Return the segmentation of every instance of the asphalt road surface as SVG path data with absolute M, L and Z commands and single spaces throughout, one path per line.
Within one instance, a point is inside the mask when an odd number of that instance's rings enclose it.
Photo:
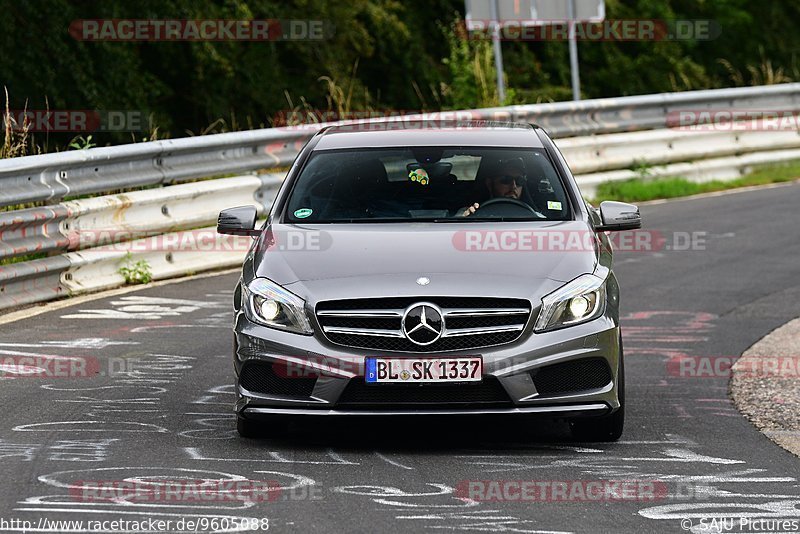
M 38 356 L 40 364 L 67 366 L 69 378 L 25 377 L 0 380 L 0 466 L 0 531 L 189 531 L 265 529 L 275 532 L 399 532 L 474 531 L 511 532 L 800 532 L 800 461 L 762 436 L 733 408 L 724 371 L 703 372 L 714 357 L 736 357 L 770 330 L 800 315 L 800 186 L 793 185 L 642 207 L 645 228 L 664 235 L 664 248 L 618 254 L 615 268 L 622 287 L 622 320 L 627 366 L 627 426 L 622 440 L 613 444 L 573 443 L 564 422 L 464 418 L 445 420 L 400 419 L 302 423 L 282 440 L 247 440 L 237 437 L 233 412 L 230 300 L 236 274 L 226 274 L 103 298 L 0 326 L 0 357 Z M 257 489 L 281 487 L 247 503 L 230 498 L 231 483 L 244 481 Z M 131 498 L 124 481 L 139 489 L 169 482 L 174 488 Z M 521 495 L 503 481 L 537 481 L 539 490 Z M 96 487 L 115 488 L 128 499 L 112 501 Z M 188 496 L 199 480 L 216 491 Z M 464 488 L 482 488 L 465 499 Z M 54 521 L 84 521 L 69 526 Z

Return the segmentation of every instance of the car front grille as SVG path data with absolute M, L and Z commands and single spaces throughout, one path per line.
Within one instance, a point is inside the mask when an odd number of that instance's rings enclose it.
M 519 338 L 531 314 L 531 306 L 529 301 L 521 299 L 471 297 L 389 297 L 369 299 L 354 299 L 322 302 L 317 305 L 316 314 L 325 335 L 331 342 L 344 346 L 385 351 L 424 353 L 472 349 L 500 345 L 512 342 Z M 427 345 L 419 345 L 406 337 L 402 329 L 403 315 L 408 308 L 419 303 L 432 303 L 442 311 L 442 334 L 437 340 Z
M 537 391 L 541 395 L 565 394 L 605 387 L 612 379 L 611 370 L 604 358 L 587 358 L 546 366 L 530 373 Z
M 363 377 L 356 377 L 351 380 L 339 399 L 337 406 L 351 408 L 419 406 L 431 407 L 440 406 L 452 408 L 459 407 L 474 407 L 479 406 L 498 407 L 511 406 L 512 402 L 500 383 L 495 377 L 486 375 L 479 384 L 374 384 L 370 385 L 366 384 Z
M 310 397 L 316 382 L 316 377 L 301 377 L 283 376 L 287 373 L 276 372 L 276 366 L 272 364 L 258 363 L 246 363 L 242 369 L 239 381 L 243 388 L 254 393 L 292 397 Z

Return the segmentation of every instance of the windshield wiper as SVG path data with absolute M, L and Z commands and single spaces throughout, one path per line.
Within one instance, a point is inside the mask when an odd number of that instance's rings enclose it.
M 315 221 L 303 221 L 293 222 L 290 224 L 355 224 L 378 223 L 409 223 L 422 222 L 445 223 L 497 222 L 525 222 L 538 221 L 540 222 L 551 221 L 551 219 L 512 217 L 476 217 L 474 216 L 464 217 L 439 218 L 392 218 L 388 217 L 380 218 L 357 218 L 339 219 Z
M 529 217 L 481 217 L 470 216 L 466 217 L 438 218 L 433 220 L 433 222 L 440 223 L 449 223 L 453 222 L 458 223 L 483 222 L 519 222 L 542 221 L 547 221 L 548 219 L 535 218 Z
M 418 219 L 387 217 L 376 217 L 374 218 L 358 218 L 338 219 L 334 219 L 322 221 L 314 221 L 315 223 L 336 224 L 363 223 L 381 223 L 412 222 Z

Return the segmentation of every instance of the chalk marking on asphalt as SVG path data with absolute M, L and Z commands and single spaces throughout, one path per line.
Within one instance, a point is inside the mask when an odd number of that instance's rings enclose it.
M 482 456 L 456 456 L 462 458 L 467 458 L 477 460 L 477 461 L 471 463 L 478 465 L 482 464 L 502 466 L 519 465 L 518 462 L 499 462 L 494 460 L 494 458 L 500 458 L 517 459 L 521 461 L 532 459 L 538 460 L 547 459 L 552 459 L 556 460 L 565 458 L 564 456 L 548 455 L 496 455 L 498 456 L 490 455 L 484 455 Z M 487 461 L 479 461 L 484 458 Z
M 102 413 L 106 412 L 113 413 L 111 412 L 128 413 L 167 413 L 163 410 L 141 410 L 121 409 L 107 408 L 102 405 L 97 406 L 92 406 L 92 410 L 97 410 Z
M 469 510 L 462 512 L 447 512 L 432 514 L 404 516 L 394 516 L 399 519 L 454 519 L 474 519 L 478 518 L 483 520 L 489 518 L 481 516 L 488 514 L 493 514 L 506 513 L 499 510 Z M 491 519 L 517 519 L 513 516 L 498 516 Z
M 83 481 L 90 484 L 97 472 L 108 472 L 121 471 L 125 476 L 124 481 L 153 484 L 153 477 L 166 480 L 183 478 L 195 474 L 193 480 L 197 480 L 197 474 L 210 476 L 202 479 L 217 482 L 227 481 L 242 482 L 247 482 L 251 480 L 244 476 L 221 471 L 175 467 L 132 466 L 134 467 L 102 467 L 87 469 L 60 471 L 38 476 L 39 482 L 58 488 L 71 490 L 80 489 L 85 486 L 76 485 L 74 481 Z M 253 472 L 284 476 L 294 480 L 295 484 L 288 486 L 279 486 L 284 490 L 293 490 L 304 486 L 316 484 L 314 480 L 306 476 L 280 471 L 260 470 Z M 70 483 L 58 479 L 63 475 L 72 475 Z M 178 472 L 181 476 L 172 476 L 174 472 Z M 136 471 L 143 471 L 140 473 L 136 477 Z M 75 477 L 76 473 L 85 475 Z
M 384 461 L 392 465 L 408 470 L 414 470 L 414 468 L 409 466 L 407 466 L 396 461 L 390 459 L 380 453 L 376 451 L 374 454 Z
M 288 459 L 282 456 L 278 452 L 272 451 L 268 451 L 267 453 L 271 459 L 259 458 L 219 458 L 203 456 L 196 447 L 183 447 L 184 450 L 192 460 L 211 461 L 240 462 L 285 463 L 319 465 L 362 465 L 358 463 L 346 461 L 342 459 L 335 461 L 300 460 L 292 459 Z
M 452 496 L 450 499 L 460 501 L 460 504 L 421 504 L 396 501 L 380 498 L 373 499 L 374 503 L 385 505 L 406 508 L 440 509 L 447 508 L 463 508 L 479 506 L 479 502 L 469 499 Z
M 4 442 L 4 440 L 0 439 L 0 459 L 16 457 L 22 457 L 22 461 L 33 461 L 36 454 L 42 447 L 42 445 L 36 444 L 15 444 Z
M 178 509 L 184 508 L 191 509 L 216 510 L 229 511 L 246 510 L 258 504 L 258 502 L 243 500 L 233 502 L 229 505 L 207 503 L 202 506 L 198 505 L 183 505 L 175 503 L 159 503 L 155 504 L 151 503 L 144 503 L 132 501 L 125 501 L 124 508 L 145 508 Z M 76 501 L 74 497 L 69 497 L 65 495 L 45 495 L 41 496 L 32 496 L 16 502 L 21 505 L 65 505 L 91 507 L 95 507 L 100 504 L 109 505 L 114 505 L 110 503 L 82 502 Z M 113 515 L 117 510 L 109 510 L 108 512 Z M 49 511 L 52 509 L 48 508 L 44 511 Z M 33 532 L 36 530 L 28 530 L 28 532 Z M 95 533 L 104 531 L 91 531 Z M 82 510 L 74 510 L 77 512 Z
M 161 399 L 155 398 L 124 399 L 98 399 L 84 398 L 82 399 L 56 399 L 55 402 L 68 403 L 93 403 L 100 402 L 113 404 L 114 403 L 148 404 L 153 405 L 158 404 Z
M 719 519 L 725 517 L 777 518 L 800 517 L 800 510 L 796 506 L 796 500 L 784 500 L 764 503 L 692 503 L 670 504 L 651 507 L 640 510 L 638 514 L 649 519 L 707 518 L 712 517 Z M 723 512 L 719 509 L 732 509 L 730 513 Z M 757 512 L 753 509 L 764 511 Z
M 132 515 L 146 517 L 165 517 L 186 518 L 190 517 L 195 518 L 208 518 L 209 521 L 224 519 L 238 522 L 235 524 L 245 524 L 244 521 L 258 521 L 258 518 L 216 514 L 201 514 L 160 512 L 132 511 L 125 511 L 118 509 L 88 509 L 66 508 L 15 508 L 14 511 L 37 512 L 78 513 L 109 514 L 110 515 Z M 53 529 L 41 530 L 34 529 L 27 529 L 26 532 L 53 532 Z M 63 532 L 87 532 L 83 528 L 82 530 L 62 531 Z M 164 509 L 165 505 L 156 506 Z M 236 532 L 234 531 L 228 530 L 228 532 Z M 198 506 L 193 508 L 202 508 Z
M 406 509 L 438 510 L 459 508 L 459 511 L 446 511 L 408 515 L 396 515 L 396 519 L 435 521 L 443 521 L 464 520 L 477 522 L 453 525 L 425 524 L 425 528 L 444 528 L 452 530 L 473 530 L 477 527 L 484 530 L 497 530 L 497 525 L 521 525 L 534 522 L 509 515 L 496 515 L 505 513 L 495 509 L 485 510 L 464 510 L 464 508 L 471 508 L 481 505 L 478 501 L 453 496 L 454 488 L 444 484 L 426 483 L 439 491 L 431 493 L 410 493 L 395 487 L 379 486 L 342 486 L 331 488 L 333 492 L 357 495 L 370 497 L 373 502 L 380 505 Z M 451 499 L 460 501 L 460 504 L 443 504 L 415 503 L 398 501 L 392 499 L 407 497 L 436 497 L 445 495 Z M 553 533 L 557 531 L 523 530 L 527 532 Z
M 446 495 L 454 493 L 455 489 L 445 484 L 433 483 L 424 483 L 428 486 L 432 486 L 438 490 L 434 492 L 410 493 L 393 486 L 361 485 L 345 486 L 338 486 L 331 488 L 332 492 L 379 498 L 384 497 L 424 497 Z
M 265 470 L 255 470 L 254 473 L 284 476 L 295 479 L 296 484 L 289 486 L 279 486 L 282 491 L 296 490 L 301 487 L 310 486 L 317 484 L 315 480 L 305 476 L 286 472 Z
M 475 530 L 494 531 L 498 532 L 506 530 L 505 528 L 497 529 L 506 525 L 519 525 L 533 523 L 535 522 L 531 520 L 525 520 L 512 516 L 486 517 L 465 515 L 470 512 L 462 514 L 449 513 L 441 514 L 432 514 L 412 516 L 396 516 L 396 519 L 413 519 L 436 520 L 461 519 L 478 521 L 480 522 L 468 523 L 457 525 L 426 525 L 427 528 L 431 528 L 455 530 Z M 537 530 L 526 530 L 512 530 L 518 532 L 524 532 L 528 534 L 572 534 L 571 531 Z
M 213 413 L 189 412 L 183 414 L 189 416 L 199 416 L 199 418 L 194 418 L 191 423 L 201 427 L 185 430 L 179 433 L 180 436 L 192 439 L 212 440 L 235 439 L 238 435 L 231 425 L 232 413 Z
M 224 385 L 216 386 L 207 390 L 196 400 L 191 401 L 191 404 L 218 405 L 230 406 L 231 400 L 224 401 L 218 398 L 219 395 L 227 396 L 231 396 L 235 395 L 234 384 L 226 384 Z
M 131 389 L 144 390 L 148 389 L 153 390 L 153 394 L 158 395 L 168 392 L 166 388 L 154 386 L 132 385 L 110 385 L 90 387 L 80 388 L 61 388 L 48 384 L 40 386 L 44 390 L 67 392 L 88 391 L 92 391 L 116 389 Z
M 742 464 L 746 463 L 745 461 L 702 455 L 686 449 L 666 449 L 661 452 L 668 457 L 620 457 L 615 459 L 621 461 L 645 461 L 668 462 L 680 462 L 689 463 L 696 462 L 701 463 L 722 464 L 726 465 L 735 464 Z
M 30 352 L 9 350 L 7 349 L 0 349 L 0 355 L 18 356 L 42 359 L 65 360 L 83 360 L 84 358 L 77 356 L 69 356 L 46 354 Z
M 138 327 L 131 329 L 131 333 L 145 333 L 154 330 L 164 329 L 189 328 L 202 328 L 206 329 L 211 328 L 217 328 L 230 330 L 230 326 L 226 325 L 191 324 L 178 324 L 176 325 L 158 325 Z
M 331 449 L 328 449 L 326 452 L 329 457 L 338 462 L 345 463 L 350 463 L 349 461 L 345 460 L 342 456 L 335 452 Z
M 34 343 L 16 343 L 0 342 L 0 347 L 27 348 L 68 348 L 91 349 L 104 349 L 110 346 L 133 345 L 139 345 L 139 342 L 131 341 L 113 341 L 103 338 L 81 338 L 73 340 L 53 341 L 45 341 Z
M 13 427 L 12 431 L 25 432 L 34 432 L 38 431 L 57 432 L 146 432 L 165 433 L 169 432 L 166 428 L 151 424 L 145 423 L 125 421 L 103 421 L 91 420 L 89 421 L 66 421 L 26 424 Z M 128 428 L 124 427 L 120 428 L 113 428 L 114 425 L 132 425 Z M 111 425 L 110 427 L 102 428 L 95 428 L 94 425 Z M 80 428 L 70 427 L 70 425 L 84 425 L 88 428 Z M 58 428 L 59 425 L 64 425 L 66 428 Z
M 757 469 L 752 468 L 735 471 L 731 471 L 710 475 L 661 474 L 653 474 L 652 477 L 659 477 L 668 480 L 674 479 L 700 481 L 714 483 L 761 483 L 784 482 L 795 482 L 797 479 L 793 477 L 754 477 L 748 475 L 752 475 L 765 472 L 765 469 Z M 644 474 L 641 476 L 649 476 L 649 474 Z
M 515 520 L 513 521 L 502 521 L 483 523 L 470 523 L 463 525 L 428 525 L 427 528 L 445 529 L 454 530 L 468 530 L 472 531 L 476 530 L 495 531 L 499 531 L 497 527 L 503 527 L 508 524 L 513 525 L 522 525 L 528 523 L 534 523 L 534 521 L 528 520 Z M 514 530 L 518 532 L 524 532 L 527 534 L 575 534 L 571 531 L 536 530 L 527 530 Z
M 81 309 L 76 313 L 59 316 L 63 319 L 111 319 L 154 320 L 161 319 L 165 317 L 175 317 L 196 312 L 203 309 L 225 308 L 226 304 L 222 302 L 210 302 L 182 299 L 134 295 L 123 297 L 119 300 L 110 301 L 111 308 L 93 309 Z

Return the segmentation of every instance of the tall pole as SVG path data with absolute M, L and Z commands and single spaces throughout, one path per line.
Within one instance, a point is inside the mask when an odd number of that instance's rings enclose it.
M 503 73 L 503 62 L 500 38 L 500 25 L 498 11 L 498 0 L 491 0 L 491 15 L 493 50 L 496 69 L 497 89 L 500 106 L 505 102 L 505 83 Z
M 575 0 L 568 0 L 569 36 L 569 49 L 571 72 L 571 80 L 573 96 L 573 101 L 578 101 L 581 99 L 580 94 L 580 81 L 578 57 L 576 27 L 576 15 Z

